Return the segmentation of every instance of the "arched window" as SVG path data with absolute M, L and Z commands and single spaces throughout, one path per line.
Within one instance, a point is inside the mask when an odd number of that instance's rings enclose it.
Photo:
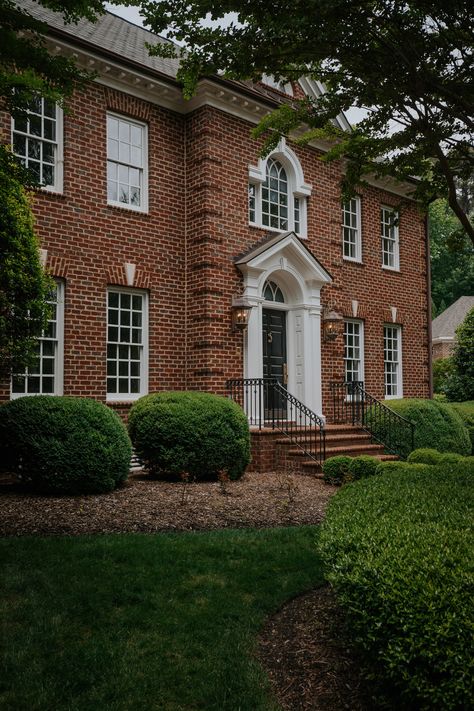
M 263 294 L 265 301 L 271 301 L 280 303 L 284 303 L 284 297 L 282 292 L 279 286 L 272 281 L 269 280 L 264 283 Z
M 263 225 L 284 230 L 288 230 L 288 181 L 287 174 L 281 163 L 271 158 L 267 161 L 266 180 L 262 187 L 262 221 Z
M 300 237 L 306 237 L 307 198 L 311 193 L 311 186 L 305 183 L 300 162 L 292 150 L 288 148 L 283 139 L 277 150 L 266 159 L 261 159 L 258 166 L 249 168 L 249 190 L 248 194 L 249 214 L 249 223 L 256 226 L 284 232 L 293 230 Z

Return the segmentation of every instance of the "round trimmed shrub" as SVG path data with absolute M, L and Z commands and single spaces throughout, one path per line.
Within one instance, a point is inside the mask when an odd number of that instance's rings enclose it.
M 387 407 L 415 424 L 415 436 L 414 449 L 435 447 L 441 452 L 453 452 L 468 456 L 471 452 L 471 444 L 468 432 L 459 414 L 449 404 L 438 401 L 425 399 L 401 399 L 397 400 L 390 400 L 385 403 Z M 374 434 L 381 442 L 386 441 L 388 433 L 385 429 L 391 428 L 392 441 L 400 441 L 400 446 L 397 452 L 402 458 L 406 458 L 412 449 L 408 428 L 404 425 L 400 425 L 398 433 L 393 431 L 397 424 L 378 418 L 369 410 L 367 414 L 367 423 L 373 427 Z
M 409 474 L 416 471 L 424 471 L 430 468 L 431 465 L 424 463 L 410 463 L 403 461 L 396 461 L 392 460 L 379 463 L 375 471 L 375 475 L 386 474 L 392 474 L 401 472 Z
M 459 414 L 468 430 L 470 436 L 471 442 L 471 451 L 474 455 L 474 401 L 467 401 L 463 402 L 455 403 L 450 403 L 449 406 L 455 410 Z
M 357 480 L 374 475 L 379 464 L 380 464 L 380 460 L 375 457 L 367 455 L 362 455 L 357 457 L 353 458 L 349 466 L 348 476 L 347 479 L 353 480 Z
M 15 474 L 19 481 L 38 491 L 56 494 L 82 494 L 103 493 L 112 490 L 128 477 L 131 454 L 131 445 L 125 426 L 116 413 L 102 403 L 87 398 L 48 396 L 36 396 L 17 399 L 0 406 L 0 459 L 2 470 Z
M 324 461 L 322 468 L 324 481 L 329 484 L 338 485 L 342 484 L 349 473 L 349 468 L 352 461 L 352 457 L 342 455 L 329 458 Z
M 422 463 L 432 465 L 438 464 L 443 455 L 435 449 L 427 448 L 420 448 L 410 453 L 407 459 L 408 463 Z
M 449 453 L 441 455 L 438 463 L 439 465 L 454 464 L 458 464 L 466 459 L 462 455 L 454 453 Z
M 241 477 L 250 461 L 250 437 L 248 421 L 242 409 L 230 399 L 204 392 L 161 392 L 143 397 L 134 404 L 129 414 L 129 432 L 136 451 L 152 475 L 160 477 L 188 475 L 192 479 L 202 479 L 217 478 L 219 472 L 226 471 L 230 479 L 236 480 Z

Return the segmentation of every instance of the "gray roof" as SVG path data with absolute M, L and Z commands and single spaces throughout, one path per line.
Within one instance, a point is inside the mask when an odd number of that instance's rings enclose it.
M 73 22 L 66 24 L 61 13 L 55 12 L 31 0 L 16 0 L 16 4 L 37 19 L 48 24 L 54 30 L 61 31 L 61 34 L 70 35 L 71 41 L 78 39 L 117 55 L 117 57 L 131 60 L 140 64 L 147 68 L 157 71 L 175 79 L 179 64 L 177 59 L 165 58 L 150 56 L 146 44 L 170 43 L 170 41 L 126 20 L 108 12 L 98 16 L 97 21 L 93 23 L 85 19 L 80 20 L 77 24 Z
M 432 341 L 441 338 L 450 338 L 454 339 L 457 327 L 462 323 L 470 309 L 474 307 L 474 296 L 463 296 L 450 306 L 432 321 Z

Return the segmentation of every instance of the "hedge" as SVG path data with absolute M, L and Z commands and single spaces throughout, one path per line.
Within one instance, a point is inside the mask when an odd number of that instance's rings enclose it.
M 160 477 L 185 475 L 193 479 L 217 478 L 220 472 L 225 471 L 230 479 L 238 479 L 244 472 L 250 460 L 250 438 L 248 422 L 243 410 L 230 399 L 202 392 L 163 392 L 145 396 L 136 402 L 131 409 L 129 417 L 129 432 L 136 451 L 152 475 Z
M 433 400 L 423 399 L 401 399 L 397 400 L 390 400 L 385 403 L 387 407 L 415 424 L 415 440 L 413 449 L 436 447 L 441 452 L 453 452 L 468 456 L 471 452 L 471 444 L 468 431 L 460 415 L 449 404 Z M 409 432 L 405 425 L 399 427 L 398 432 L 393 431 L 398 426 L 391 421 L 389 425 L 382 419 L 376 418 L 369 409 L 366 415 L 367 422 L 373 429 L 375 436 L 382 442 L 386 440 L 388 427 L 391 428 L 392 440 L 399 441 L 400 445 L 396 452 L 405 460 L 412 449 Z
M 2 470 L 15 474 L 20 482 L 40 492 L 59 494 L 77 494 L 100 493 L 112 490 L 128 476 L 131 454 L 131 445 L 125 426 L 117 415 L 104 404 L 86 398 L 47 396 L 36 396 L 17 399 L 0 406 L 0 461 Z
M 372 681 L 379 709 L 389 702 L 396 708 L 451 711 L 471 708 L 474 691 L 474 653 L 472 607 L 474 592 L 474 550 L 472 543 L 474 512 L 474 470 L 460 464 L 434 466 L 399 463 L 388 475 L 372 477 L 342 488 L 331 501 L 321 529 L 320 550 L 327 566 L 327 575 L 347 616 L 348 627 L 354 644 L 361 653 L 364 675 Z
M 440 460 L 443 455 L 437 450 L 433 448 L 420 448 L 410 453 L 407 459 L 407 462 L 412 463 L 422 463 L 432 465 L 438 464 Z
M 379 464 L 380 464 L 380 460 L 375 457 L 368 455 L 362 455 L 352 459 L 349 465 L 349 470 L 347 478 L 346 476 L 346 481 L 354 481 L 374 475 Z
M 449 407 L 453 408 L 461 417 L 469 433 L 470 438 L 471 442 L 471 453 L 474 453 L 474 401 L 464 401 L 466 402 L 454 403 L 450 403 Z
M 341 455 L 328 458 L 323 463 L 322 467 L 324 482 L 335 485 L 341 485 L 347 477 L 352 460 L 351 456 Z

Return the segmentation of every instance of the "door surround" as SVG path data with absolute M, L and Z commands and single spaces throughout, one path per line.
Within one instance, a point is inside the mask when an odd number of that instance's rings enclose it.
M 275 235 L 235 261 L 244 278 L 244 296 L 252 306 L 247 329 L 244 335 L 244 378 L 263 378 L 262 319 L 263 308 L 280 309 L 287 311 L 287 325 L 288 390 L 317 414 L 322 416 L 321 379 L 321 308 L 320 292 L 323 285 L 331 282 L 332 278 L 297 236 L 292 232 Z M 272 280 L 282 291 L 285 303 L 265 301 L 263 294 L 264 284 Z

